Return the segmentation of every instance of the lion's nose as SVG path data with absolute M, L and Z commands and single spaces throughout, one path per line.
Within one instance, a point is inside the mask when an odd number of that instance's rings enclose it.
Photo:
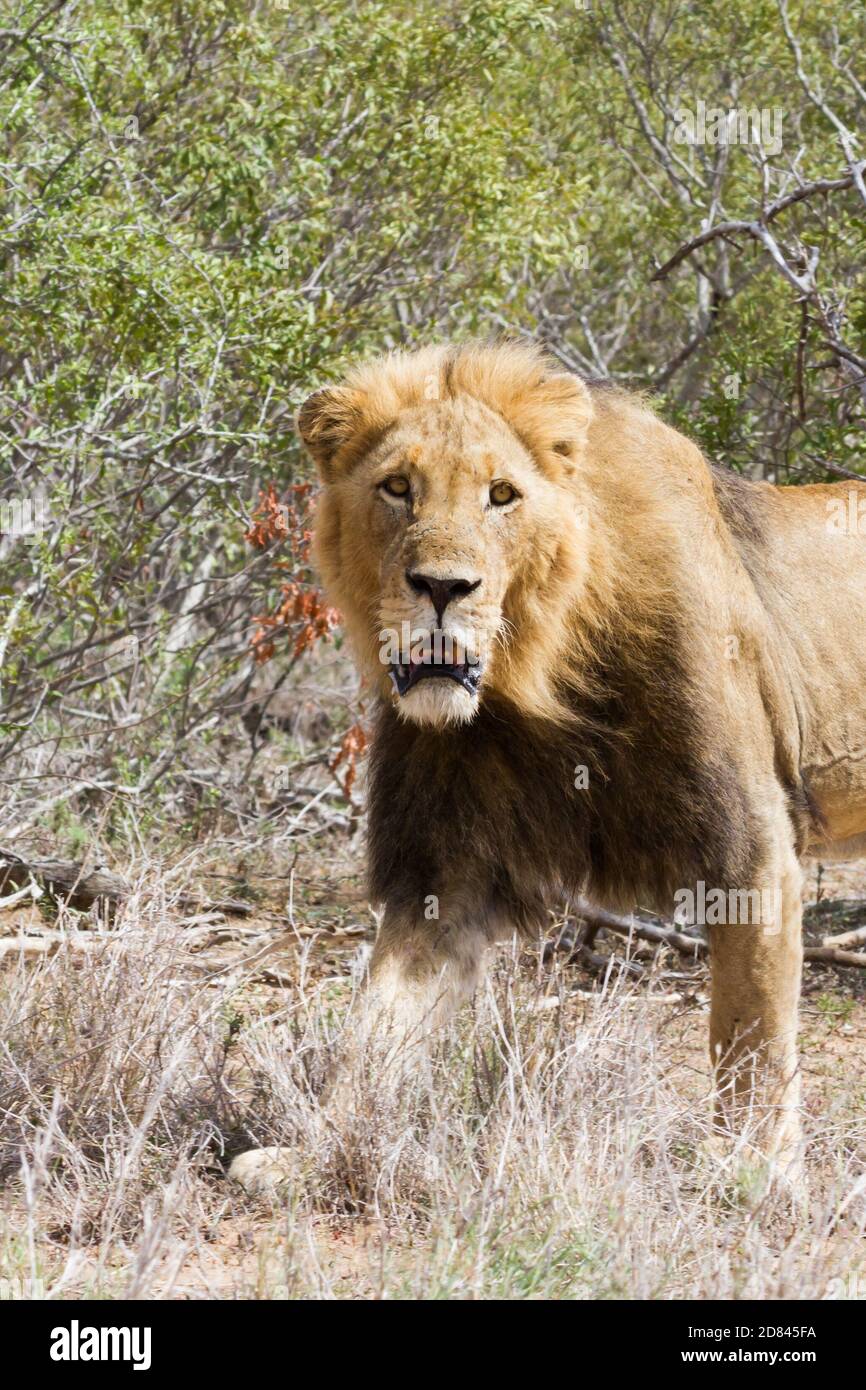
M 451 601 L 465 596 L 478 589 L 481 579 L 472 580 L 462 577 L 437 577 L 407 570 L 406 579 L 412 589 L 418 593 L 427 593 L 430 597 L 437 615 L 437 619 L 440 625 L 446 608 Z

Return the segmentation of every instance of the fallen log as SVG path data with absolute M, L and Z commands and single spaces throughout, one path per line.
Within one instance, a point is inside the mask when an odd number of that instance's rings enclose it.
M 72 907 L 81 910 L 86 910 L 99 900 L 115 906 L 130 893 L 129 886 L 121 877 L 100 866 L 86 871 L 83 863 L 57 860 L 28 860 L 4 848 L 0 853 L 0 895 L 7 886 L 17 888 L 26 887 L 32 879 L 52 898 L 62 899 Z
M 27 859 L 8 849 L 0 849 L 0 898 L 7 886 L 23 892 L 33 881 L 53 899 L 62 899 L 70 906 L 79 910 L 87 910 L 96 902 L 105 902 L 113 909 L 131 893 L 130 885 L 120 876 L 99 865 L 86 871 L 83 862 L 52 860 Z M 177 900 L 178 905 L 186 909 L 215 912 L 236 916 L 250 916 L 255 906 L 246 900 L 232 899 L 213 902 L 186 893 Z M 12 906 L 11 895 L 5 906 Z

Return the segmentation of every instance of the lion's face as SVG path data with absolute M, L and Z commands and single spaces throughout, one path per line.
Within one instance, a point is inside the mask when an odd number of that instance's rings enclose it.
M 559 592 L 567 587 L 572 594 L 581 569 L 583 516 L 568 456 L 573 440 L 552 439 L 552 457 L 545 459 L 503 414 L 479 396 L 456 390 L 431 399 L 389 399 L 388 418 L 369 419 L 370 402 L 355 401 L 351 431 L 342 421 L 343 454 L 324 455 L 314 427 L 337 429 L 333 392 L 328 392 L 328 415 L 316 396 L 298 419 L 303 434 L 319 461 L 325 484 L 317 525 L 317 560 L 368 674 L 405 719 L 439 727 L 471 720 L 488 690 L 510 693 L 525 679 L 534 687 L 536 706 L 545 671 L 521 675 L 521 657 L 531 649 L 554 658 Z
M 353 481 L 355 515 L 359 517 L 378 565 L 378 635 L 380 659 L 391 681 L 391 695 L 402 715 L 417 722 L 440 725 L 472 719 L 486 681 L 495 681 L 497 657 L 509 647 L 509 594 L 516 580 L 533 562 L 565 501 L 559 488 L 541 475 L 524 447 L 499 417 L 479 402 L 467 398 L 422 406 L 406 412 L 356 471 Z

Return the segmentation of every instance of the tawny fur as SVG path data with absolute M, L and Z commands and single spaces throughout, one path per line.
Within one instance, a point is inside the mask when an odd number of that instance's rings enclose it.
M 392 1003 L 401 993 L 438 1019 L 472 990 L 486 944 L 514 930 L 540 931 L 550 903 L 581 892 L 612 905 L 671 911 L 674 892 L 703 882 L 723 890 L 775 890 L 782 910 L 772 929 L 740 924 L 712 928 L 711 1051 L 722 1072 L 751 1048 L 761 1058 L 775 1130 L 774 1150 L 792 1162 L 797 1140 L 796 1014 L 801 960 L 800 856 L 866 843 L 866 483 L 788 489 L 749 483 L 711 467 L 692 443 L 658 419 L 641 399 L 564 374 L 533 347 L 508 343 L 425 349 L 360 366 L 340 385 L 315 394 L 299 413 L 299 428 L 323 480 L 315 552 L 330 595 L 341 609 L 361 669 L 378 697 L 370 781 L 370 893 L 386 908 L 373 963 L 373 994 Z M 447 620 L 458 634 L 472 627 L 488 642 L 489 658 L 477 701 L 429 680 L 426 704 L 396 696 L 380 658 L 381 631 L 404 618 L 434 623 L 405 574 L 418 568 L 480 580 Z M 498 476 L 517 483 L 523 498 L 506 517 L 483 505 L 488 484 Z M 852 495 L 864 514 L 862 529 L 833 530 L 830 513 Z M 405 508 L 383 499 L 377 484 L 395 470 L 412 482 Z

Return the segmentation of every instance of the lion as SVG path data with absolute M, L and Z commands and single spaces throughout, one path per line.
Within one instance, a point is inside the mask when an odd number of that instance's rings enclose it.
M 369 776 L 370 899 L 383 910 L 366 988 L 371 1017 L 406 1046 L 445 1020 L 476 989 L 490 945 L 516 933 L 538 936 L 552 901 L 582 897 L 614 908 L 671 914 L 688 901 L 706 903 L 711 962 L 710 1052 L 717 1079 L 716 1124 L 736 1127 L 739 1107 L 765 1115 L 767 1161 L 793 1171 L 800 1161 L 797 1019 L 801 977 L 802 864 L 807 855 L 853 857 L 866 847 L 866 482 L 786 487 L 751 481 L 715 465 L 639 397 L 564 371 L 532 345 L 505 341 L 399 352 L 355 369 L 343 383 L 316 392 L 302 406 L 296 423 L 322 480 L 315 535 L 316 562 L 376 703 Z M 252 1189 L 278 1181 L 284 1150 L 242 1154 L 231 1173 Z

